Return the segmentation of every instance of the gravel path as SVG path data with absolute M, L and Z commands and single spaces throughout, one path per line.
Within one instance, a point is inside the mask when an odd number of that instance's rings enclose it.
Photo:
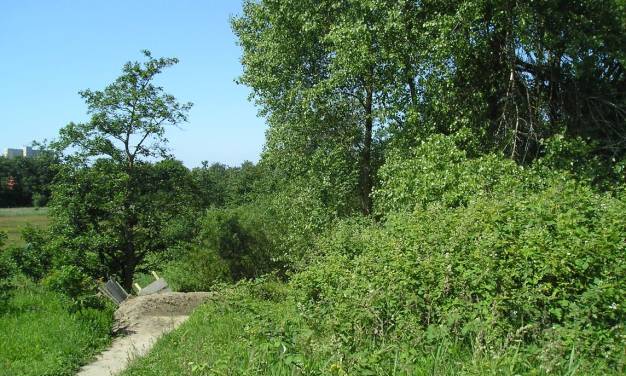
M 210 297 L 209 293 L 199 293 L 168 293 L 134 297 L 124 302 L 115 313 L 116 322 L 114 331 L 128 334 L 114 340 L 110 348 L 98 355 L 94 362 L 84 367 L 78 372 L 78 376 L 109 376 L 118 374 L 126 368 L 131 360 L 144 355 L 148 352 L 160 336 L 176 328 L 187 319 L 189 315 L 197 306 Z

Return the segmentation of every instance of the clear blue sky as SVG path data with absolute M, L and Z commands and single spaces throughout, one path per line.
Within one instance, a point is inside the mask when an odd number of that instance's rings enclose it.
M 168 134 L 171 151 L 190 168 L 204 160 L 234 165 L 246 160 L 257 161 L 264 141 L 265 121 L 257 116 L 257 109 L 247 100 L 248 88 L 235 84 L 234 79 L 241 73 L 240 52 L 229 26 L 229 17 L 240 12 L 241 0 L 138 0 L 74 1 L 22 0 L 18 1 L 0 0 L 0 148 L 27 146 L 32 140 L 53 139 L 61 127 L 71 121 L 79 122 L 87 119 L 84 103 L 76 92 L 85 89 L 100 89 L 117 77 L 125 61 L 141 59 L 140 49 L 150 49 L 154 56 L 179 57 L 180 63 L 162 74 L 159 83 L 182 102 L 194 102 L 189 122 L 182 130 L 172 129 Z

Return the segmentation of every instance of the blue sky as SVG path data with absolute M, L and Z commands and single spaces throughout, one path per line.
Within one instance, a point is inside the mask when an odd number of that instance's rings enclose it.
M 0 148 L 24 146 L 33 140 L 52 139 L 64 125 L 71 121 L 79 122 L 87 119 L 86 108 L 77 91 L 85 89 L 100 89 L 117 78 L 125 61 L 141 59 L 140 49 L 150 49 L 154 56 L 179 57 L 180 63 L 162 74 L 159 83 L 182 102 L 195 102 L 188 121 L 183 130 L 171 129 L 168 134 L 171 151 L 190 168 L 204 160 L 235 165 L 245 160 L 257 161 L 264 141 L 265 121 L 257 116 L 257 109 L 247 99 L 250 89 L 236 84 L 233 80 L 241 73 L 240 52 L 229 26 L 229 17 L 240 12 L 241 0 L 184 0 L 170 1 L 156 0 L 58 1 L 0 0 Z

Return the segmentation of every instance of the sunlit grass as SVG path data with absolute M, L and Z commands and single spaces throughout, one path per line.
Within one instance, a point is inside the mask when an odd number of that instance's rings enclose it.
M 8 305 L 0 315 L 0 376 L 73 375 L 80 365 L 85 363 L 99 350 L 108 345 L 112 316 L 110 311 L 102 311 L 90 310 L 72 314 L 67 308 L 67 302 L 58 295 L 30 282 L 23 280 Z
M 24 242 L 21 236 L 21 232 L 27 225 L 31 225 L 35 227 L 44 228 L 49 225 L 48 208 L 0 208 L 0 232 L 6 232 L 8 236 L 7 245 L 23 245 Z
M 622 371 L 609 367 L 599 359 L 580 359 L 573 351 L 564 366 L 552 369 L 538 358 L 521 349 L 511 348 L 497 354 L 476 350 L 450 340 L 428 345 L 416 343 L 390 342 L 382 345 L 363 337 L 362 344 L 347 354 L 333 345 L 332 335 L 318 333 L 308 326 L 291 299 L 264 299 L 257 293 L 241 293 L 237 288 L 217 295 L 195 311 L 188 321 L 175 331 L 162 338 L 147 357 L 138 359 L 121 375 L 128 376 L 202 375 L 454 375 L 617 375 Z

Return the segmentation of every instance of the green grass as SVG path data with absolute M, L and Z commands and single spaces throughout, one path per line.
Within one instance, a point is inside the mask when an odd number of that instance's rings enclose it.
M 283 299 L 268 298 L 263 290 L 237 288 L 222 293 L 196 310 L 187 322 L 178 329 L 162 338 L 147 357 L 135 360 L 121 376 L 210 375 L 449 375 L 608 375 L 621 373 L 598 360 L 579 359 L 574 352 L 565 361 L 563 366 L 551 369 L 537 354 L 531 355 L 519 349 L 510 349 L 499 354 L 481 352 L 444 340 L 434 345 L 395 342 L 375 343 L 364 340 L 358 349 L 345 349 L 338 345 L 339 338 L 331 334 L 323 336 L 311 329 L 297 312 L 296 306 L 289 298 Z
M 112 319 L 111 311 L 84 310 L 78 313 L 70 313 L 67 308 L 69 304 L 63 298 L 31 282 L 20 280 L 19 286 L 4 312 L 0 314 L 0 376 L 73 375 L 78 368 L 89 360 L 100 350 L 109 344 Z
M 7 245 L 24 245 L 24 241 L 21 237 L 21 230 L 29 224 L 35 227 L 43 228 L 49 225 L 48 208 L 0 208 L 0 232 L 6 232 L 8 236 Z

